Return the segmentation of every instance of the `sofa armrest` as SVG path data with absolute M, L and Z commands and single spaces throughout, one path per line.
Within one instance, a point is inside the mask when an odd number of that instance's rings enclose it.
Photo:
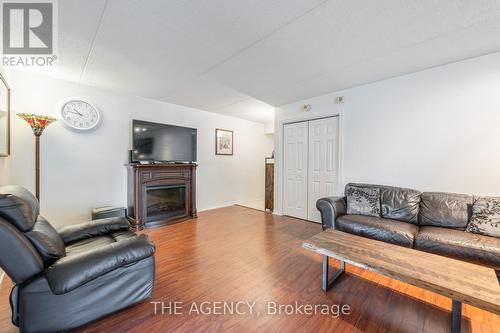
M 114 232 L 122 230 L 128 230 L 130 227 L 128 220 L 122 217 L 112 217 L 110 218 L 100 219 L 73 225 L 64 227 L 57 230 L 61 236 L 65 244 L 71 243 L 77 241 L 84 239 L 108 234 Z
M 128 265 L 149 257 L 154 254 L 155 248 L 153 244 L 146 235 L 140 235 L 135 237 L 101 247 L 94 250 L 62 258 L 49 267 L 45 271 L 45 276 L 53 293 L 57 295 L 64 294 L 73 290 L 95 279 L 120 267 Z
M 347 206 L 345 197 L 327 197 L 321 198 L 316 202 L 316 208 L 320 211 L 321 215 L 321 221 L 323 230 L 330 228 L 335 230 L 335 222 L 338 217 L 346 214 L 346 210 Z

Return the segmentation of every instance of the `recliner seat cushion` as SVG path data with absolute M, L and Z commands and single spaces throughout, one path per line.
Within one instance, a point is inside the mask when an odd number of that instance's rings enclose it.
M 39 215 L 36 222 L 34 225 L 33 229 L 25 233 L 26 236 L 37 250 L 42 258 L 46 267 L 50 265 L 60 258 L 64 257 L 66 253 L 65 249 L 65 245 L 62 238 L 46 219 Z
M 381 185 L 361 184 L 357 184 L 351 183 L 350 185 L 366 187 L 374 187 L 380 189 L 381 217 L 400 221 L 409 222 L 418 226 L 418 220 L 419 206 L 422 192 L 412 189 Z
M 126 266 L 137 262 L 153 255 L 155 251 L 154 245 L 146 235 L 138 235 L 138 236 L 96 248 L 91 251 L 76 254 L 62 258 L 49 267 L 45 271 L 45 275 L 53 292 L 58 295 L 67 293 L 79 287 L 92 280 L 108 273 L 120 267 Z
M 452 228 L 464 230 L 472 214 L 473 195 L 448 193 L 433 192 L 423 192 L 420 206 L 419 223 L 422 226 L 430 226 Z
M 34 195 L 23 187 L 12 185 L 0 186 L 0 216 L 3 217 L 16 226 L 20 231 L 24 232 L 31 230 L 39 214 L 39 205 L 38 201 Z
M 411 248 L 413 247 L 415 235 L 417 234 L 419 227 L 410 223 L 387 219 L 381 218 L 358 215 L 344 215 L 337 218 L 335 229 L 342 231 L 361 236 L 394 244 Z
M 424 226 L 420 230 L 415 239 L 415 249 L 479 264 L 491 267 L 496 269 L 500 269 L 500 238 L 492 237 L 447 228 Z

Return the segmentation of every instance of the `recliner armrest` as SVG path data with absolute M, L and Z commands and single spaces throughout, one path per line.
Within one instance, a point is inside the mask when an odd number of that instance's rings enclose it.
M 316 205 L 321 214 L 321 221 L 323 230 L 330 228 L 335 230 L 335 222 L 338 217 L 346 214 L 347 206 L 346 197 L 325 197 L 317 200 Z
M 58 229 L 58 233 L 60 234 L 63 239 L 65 244 L 88 238 L 104 235 L 114 232 L 122 230 L 126 230 L 130 228 L 130 225 L 127 219 L 122 217 L 112 217 L 110 218 L 100 219 L 68 226 Z
M 57 261 L 45 270 L 45 276 L 53 293 L 57 295 L 64 294 L 73 290 L 84 284 L 118 268 L 127 265 L 132 264 L 149 257 L 154 254 L 155 248 L 153 244 L 146 235 L 140 235 L 135 237 L 101 247 L 91 251 L 62 258 Z

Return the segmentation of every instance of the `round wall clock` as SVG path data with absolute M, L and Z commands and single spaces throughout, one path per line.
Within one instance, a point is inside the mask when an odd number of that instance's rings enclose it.
M 89 130 L 97 126 L 100 120 L 100 114 L 98 109 L 90 102 L 80 98 L 73 98 L 64 102 L 61 109 L 61 114 L 63 123 L 70 127 L 74 129 L 81 130 Z

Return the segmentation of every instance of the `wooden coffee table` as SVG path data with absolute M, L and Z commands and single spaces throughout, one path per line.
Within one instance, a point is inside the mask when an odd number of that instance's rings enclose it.
M 500 314 L 500 286 L 496 275 L 493 269 L 453 259 L 362 237 L 335 230 L 329 229 L 314 236 L 303 243 L 303 247 L 323 255 L 323 290 L 327 291 L 342 274 L 346 263 L 372 271 L 448 297 L 452 299 L 452 322 L 451 329 L 453 333 L 460 332 L 462 302 L 488 311 L 493 313 Z M 328 260 L 329 256 L 340 260 L 340 269 L 330 277 L 328 272 L 329 268 Z

